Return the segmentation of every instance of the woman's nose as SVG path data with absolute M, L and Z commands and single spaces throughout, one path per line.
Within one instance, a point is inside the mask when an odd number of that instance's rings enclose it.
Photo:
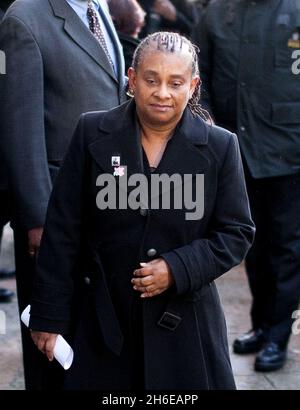
M 163 85 L 162 83 L 157 89 L 155 93 L 156 96 L 162 99 L 166 99 L 171 97 L 169 90 L 167 85 Z

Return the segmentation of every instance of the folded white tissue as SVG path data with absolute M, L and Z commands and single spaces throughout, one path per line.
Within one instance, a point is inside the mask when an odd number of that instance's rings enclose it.
M 66 371 L 70 368 L 73 361 L 74 354 L 72 349 L 70 346 L 66 341 L 61 335 L 58 335 L 56 341 L 53 353 L 55 358 L 61 365 Z M 29 326 L 30 314 L 30 310 L 31 306 L 29 304 L 23 312 L 22 311 L 21 318 L 22 322 L 28 327 Z

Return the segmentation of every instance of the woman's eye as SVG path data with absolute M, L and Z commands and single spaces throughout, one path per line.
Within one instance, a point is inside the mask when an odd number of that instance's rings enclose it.
M 146 80 L 148 84 L 152 85 L 155 84 L 155 80 L 151 79 L 148 79 Z
M 172 86 L 176 88 L 177 88 L 181 86 L 181 83 L 176 83 L 178 82 L 172 84 Z

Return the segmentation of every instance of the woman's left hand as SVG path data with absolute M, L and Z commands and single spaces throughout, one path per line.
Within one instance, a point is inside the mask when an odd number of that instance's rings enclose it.
M 135 290 L 141 292 L 141 297 L 143 298 L 156 296 L 165 291 L 174 284 L 174 279 L 171 272 L 170 268 L 164 259 L 160 258 L 152 261 L 148 263 L 140 263 L 141 268 L 134 271 L 135 278 L 131 281 Z

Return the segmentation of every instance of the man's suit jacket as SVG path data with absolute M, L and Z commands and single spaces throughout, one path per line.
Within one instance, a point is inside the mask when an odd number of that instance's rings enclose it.
M 254 229 L 250 214 L 237 138 L 228 131 L 207 124 L 199 117 L 193 117 L 188 108 L 168 145 L 156 170 L 157 174 L 181 175 L 182 180 L 175 188 L 183 187 L 183 175 L 192 176 L 193 192 L 200 189 L 196 175 L 204 173 L 204 214 L 202 219 L 190 221 L 185 218 L 186 208 L 171 205 L 169 209 L 158 209 L 150 203 L 148 210 L 123 208 L 99 210 L 95 202 L 100 191 L 99 176 L 107 173 L 121 187 L 126 199 L 134 193 L 135 187 L 122 185 L 127 176 L 113 176 L 112 156 L 120 156 L 120 166 L 126 166 L 128 179 L 137 174 L 146 174 L 135 113 L 135 105 L 133 101 L 107 112 L 86 114 L 82 117 L 61 170 L 56 180 L 49 205 L 47 220 L 38 259 L 38 267 L 32 301 L 30 328 L 64 334 L 70 330 L 74 279 L 81 275 L 90 277 L 91 292 L 79 311 L 73 347 L 75 360 L 67 375 L 70 388 L 125 390 L 130 387 L 130 331 L 132 324 L 132 306 L 134 295 L 131 279 L 140 262 L 148 262 L 159 257 L 164 258 L 171 268 L 176 285 L 159 295 L 144 301 L 140 306 L 144 319 L 144 339 L 145 381 L 147 389 L 197 389 L 234 388 L 226 342 L 226 331 L 214 280 L 242 261 L 253 239 Z M 174 186 L 170 183 L 169 192 L 174 193 Z M 177 316 L 163 315 L 167 311 Z
M 102 48 L 92 34 L 65 0 L 19 0 L 10 7 L 0 26 L 0 47 L 6 54 L 7 74 L 0 77 L 0 121 L 1 148 L 7 167 L 10 187 L 14 198 L 19 223 L 26 229 L 43 226 L 48 202 L 52 186 L 52 181 L 64 156 L 80 114 L 86 111 L 108 109 L 118 105 L 125 100 L 125 90 L 124 64 L 121 47 L 107 11 L 105 12 L 117 53 L 119 69 L 118 79 L 115 75 Z

